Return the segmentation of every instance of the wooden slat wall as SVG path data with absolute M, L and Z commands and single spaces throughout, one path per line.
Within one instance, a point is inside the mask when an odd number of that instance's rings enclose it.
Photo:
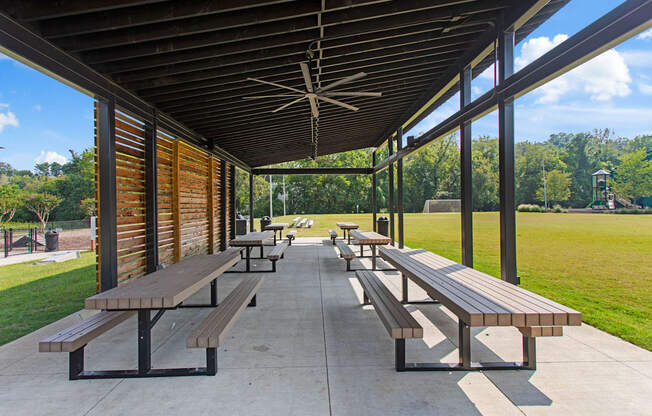
M 232 193 L 231 184 L 231 171 L 230 167 L 231 165 L 227 163 L 226 166 L 226 186 L 227 184 L 226 193 L 226 199 L 225 203 L 226 211 L 226 219 L 225 230 L 227 237 L 227 245 L 230 240 L 231 232 L 231 218 L 233 214 L 233 208 L 231 205 L 231 191 Z
M 118 282 L 143 275 L 146 267 L 145 172 L 145 124 L 121 111 L 115 110 L 116 172 L 117 238 L 118 260 Z
M 182 141 L 165 131 L 157 130 L 157 170 L 158 244 L 159 264 L 168 265 L 192 255 L 219 252 L 222 229 L 221 218 L 222 209 L 227 209 L 227 241 L 230 230 L 228 219 L 232 212 L 229 201 L 230 193 L 229 185 L 230 173 L 227 169 L 227 201 L 221 201 L 221 169 L 223 162 L 202 149 Z M 115 116 L 117 217 L 118 239 L 118 282 L 143 275 L 146 269 L 146 227 L 145 218 L 146 206 L 145 183 L 145 124 L 122 111 L 116 110 Z M 98 184 L 98 124 L 96 103 L 95 108 L 95 140 L 96 184 Z M 100 290 L 99 230 L 97 232 L 97 289 Z M 96 196 L 98 203 L 97 217 L 99 225 L 99 190 L 96 185 Z
M 220 249 L 220 238 L 222 230 L 220 219 L 223 205 L 220 203 L 221 189 L 221 166 L 223 162 L 214 158 L 212 165 L 213 170 L 213 237 L 212 244 L 213 252 L 218 252 Z
M 200 254 L 207 254 L 209 247 L 209 222 L 208 201 L 209 191 L 208 187 L 209 171 L 209 154 L 202 150 L 188 145 L 183 142 L 179 142 L 179 168 L 180 172 L 179 189 L 179 196 L 181 236 L 181 257 L 185 257 Z
M 158 216 L 158 238 L 159 264 L 167 265 L 173 263 L 174 245 L 174 227 L 172 202 L 173 198 L 173 162 L 176 139 L 172 136 L 158 129 L 157 134 L 157 194 Z

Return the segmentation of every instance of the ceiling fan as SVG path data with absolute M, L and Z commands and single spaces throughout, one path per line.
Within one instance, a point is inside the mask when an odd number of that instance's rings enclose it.
M 360 79 L 368 74 L 362 72 L 346 77 L 320 88 L 315 88 L 311 77 L 309 65 L 304 62 L 299 63 L 305 84 L 305 91 L 303 90 L 255 78 L 247 78 L 247 80 L 266 84 L 291 91 L 294 93 L 283 94 L 242 97 L 247 100 L 269 98 L 293 98 L 295 99 L 271 111 L 275 113 L 303 100 L 308 99 L 310 106 L 313 119 L 318 119 L 319 115 L 318 100 L 339 106 L 354 111 L 359 111 L 358 107 L 343 102 L 331 97 L 379 97 L 383 94 L 379 92 L 360 92 L 332 91 L 332 89 L 342 85 Z

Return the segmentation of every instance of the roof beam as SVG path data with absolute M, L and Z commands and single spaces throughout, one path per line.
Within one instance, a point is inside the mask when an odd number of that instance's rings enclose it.
M 6 11 L 19 20 L 24 21 L 30 21 L 46 19 L 90 13 L 129 7 L 136 5 L 159 3 L 166 0 L 143 0 L 139 1 L 129 0 L 94 0 L 90 2 L 87 0 L 54 0 L 45 2 L 40 0 L 23 0 L 19 1 L 11 0 L 0 0 L 0 8 Z
M 312 175 L 317 174 L 340 175 L 348 175 L 369 174 L 373 173 L 373 168 L 265 168 L 259 168 L 257 169 L 252 169 L 252 174 L 257 175 Z

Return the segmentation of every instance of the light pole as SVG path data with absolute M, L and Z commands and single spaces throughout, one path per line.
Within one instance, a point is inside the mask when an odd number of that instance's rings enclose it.
M 545 159 L 542 158 L 542 167 L 543 177 L 544 197 L 544 207 L 547 213 L 548 208 L 547 199 L 547 183 L 546 178 L 545 163 Z
M 285 175 L 283 175 L 283 216 L 286 216 L 286 201 L 287 197 L 285 183 Z
M 272 218 L 273 218 L 273 209 L 272 190 L 272 175 L 269 175 L 269 217 Z

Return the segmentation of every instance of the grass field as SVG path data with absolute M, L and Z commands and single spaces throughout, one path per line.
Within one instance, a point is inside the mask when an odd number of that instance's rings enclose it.
M 551 214 L 531 213 L 517 213 L 517 260 L 522 286 L 581 311 L 586 322 L 652 351 L 652 215 Z M 83 307 L 83 299 L 95 292 L 95 269 L 93 252 L 84 252 L 81 259 L 39 267 L 28 263 L 0 267 L 0 345 L 48 324 Z M 460 235 L 459 214 L 405 214 L 406 245 L 423 248 L 460 262 Z M 499 277 L 499 226 L 497 213 L 475 213 L 474 218 L 474 236 L 475 268 Z M 328 229 L 336 229 L 335 221 L 354 221 L 364 229 L 372 229 L 371 214 L 333 214 L 329 215 L 306 215 L 316 222 L 312 229 L 299 229 L 298 236 L 327 236 Z M 289 221 L 296 216 L 276 217 L 275 221 Z
M 58 264 L 54 263 L 49 265 L 36 265 L 31 262 L 4 266 L 0 267 L 0 345 L 22 336 L 83 308 L 83 299 L 95 293 L 95 255 L 91 252 L 83 252 L 81 258 Z
M 652 351 L 652 215 L 625 215 L 517 213 L 517 263 L 521 286 L 583 312 L 583 321 Z M 405 214 L 405 244 L 411 247 L 424 248 L 456 261 L 461 262 L 459 213 L 443 213 L 439 214 Z M 499 218 L 497 213 L 474 213 L 474 267 L 495 276 L 500 277 L 499 255 Z M 299 229 L 298 236 L 327 236 L 328 229 L 336 229 L 335 221 L 353 221 L 365 229 L 372 229 L 371 214 L 334 214 L 330 215 L 303 215 L 316 221 L 312 229 Z M 274 221 L 291 221 L 294 216 L 276 217 Z

